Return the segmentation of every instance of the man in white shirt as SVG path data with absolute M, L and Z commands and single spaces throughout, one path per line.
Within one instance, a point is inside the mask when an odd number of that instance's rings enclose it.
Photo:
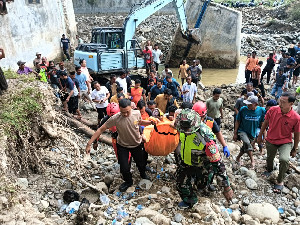
M 189 102 L 194 104 L 195 103 L 195 99 L 197 92 L 197 88 L 196 84 L 192 82 L 192 80 L 191 76 L 188 76 L 186 79 L 186 83 L 183 84 L 183 89 L 182 87 L 183 93 L 183 102 Z
M 96 80 L 94 83 L 94 89 L 91 95 L 93 101 L 94 103 L 95 101 L 98 114 L 98 122 L 99 124 L 101 120 L 106 114 L 106 109 L 108 104 L 108 100 L 110 96 L 110 94 L 108 90 L 105 86 L 101 86 Z
M 163 54 L 159 48 L 158 44 L 156 44 L 155 43 L 154 48 L 152 51 L 153 61 L 156 67 L 156 71 L 158 71 L 158 67 L 161 62 L 162 56 Z
M 159 78 L 163 79 L 168 75 L 170 74 L 168 73 L 171 73 L 173 77 L 173 72 L 170 70 L 168 65 L 165 65 L 165 69 L 161 72 L 161 77 Z
M 127 94 L 128 86 L 127 88 L 126 74 L 124 71 L 121 76 L 116 79 L 116 83 L 117 81 L 123 89 L 123 93 L 126 94 Z

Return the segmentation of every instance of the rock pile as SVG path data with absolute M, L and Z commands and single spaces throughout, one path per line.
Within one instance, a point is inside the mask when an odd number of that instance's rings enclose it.
M 241 55 L 246 55 L 254 50 L 257 51 L 258 55 L 263 57 L 267 57 L 269 53 L 273 51 L 273 48 L 277 50 L 282 48 L 286 49 L 292 44 L 297 44 L 300 40 L 300 26 L 299 21 L 288 21 L 287 7 L 283 6 L 275 9 L 273 8 L 260 7 L 250 8 L 242 8 L 241 10 L 243 14 L 243 20 L 241 50 Z

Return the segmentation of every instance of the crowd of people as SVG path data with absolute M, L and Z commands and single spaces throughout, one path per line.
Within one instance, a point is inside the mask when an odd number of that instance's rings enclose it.
M 130 71 L 123 71 L 119 77 L 113 74 L 104 86 L 93 79 L 87 68 L 85 59 L 80 61 L 80 66 L 75 67 L 75 71 L 67 71 L 62 61 L 57 66 L 53 61 L 49 61 L 38 52 L 32 63 L 36 66 L 33 70 L 25 66 L 25 62 L 18 61 L 19 69 L 17 74 L 25 74 L 34 73 L 41 81 L 50 83 L 57 98 L 61 98 L 63 109 L 80 119 L 79 99 L 86 101 L 98 114 L 98 121 L 99 127 L 86 146 L 86 153 L 90 154 L 92 144 L 96 149 L 99 136 L 107 129 L 111 129 L 113 146 L 120 165 L 120 172 L 124 180 L 119 189 L 123 192 L 134 184 L 130 170 L 133 157 L 142 179 L 148 179 L 147 170 L 147 153 L 144 148 L 145 138 L 143 134 L 144 127 L 166 122 L 180 133 L 180 140 L 178 146 L 174 151 L 177 166 L 176 177 L 176 187 L 182 199 L 178 207 L 187 208 L 191 207 L 198 201 L 193 185 L 199 189 L 216 190 L 213 184 L 213 179 L 217 176 L 222 179 L 223 193 L 228 201 L 232 199 L 233 194 L 217 142 L 222 146 L 222 150 L 225 157 L 230 157 L 230 153 L 221 131 L 224 105 L 221 89 L 215 87 L 211 97 L 204 102 L 196 101 L 197 91 L 204 88 L 201 82 L 202 68 L 199 60 L 195 59 L 190 67 L 183 59 L 177 78 L 181 80 L 181 85 L 177 81 L 168 65 L 159 73 L 158 66 L 161 62 L 162 54 L 158 45 L 151 46 L 151 42 L 147 42 L 143 52 L 146 64 L 147 84 L 143 85 L 140 79 L 131 80 Z M 265 66 L 262 70 L 263 62 L 258 60 L 255 51 L 248 55 L 245 72 L 246 85 L 234 107 L 234 126 L 233 141 L 242 141 L 243 145 L 236 159 L 236 164 L 242 165 L 242 157 L 246 152 L 250 159 L 250 168 L 255 169 L 255 156 L 256 145 L 262 155 L 266 145 L 267 161 L 267 169 L 263 175 L 268 177 L 274 168 L 272 163 L 278 151 L 280 164 L 277 182 L 274 186 L 274 192 L 280 193 L 283 188 L 283 181 L 288 168 L 289 156 L 295 157 L 298 149 L 300 126 L 300 116 L 293 108 L 297 93 L 300 94 L 300 87 L 298 87 L 295 94 L 291 92 L 292 86 L 296 86 L 300 67 L 300 42 L 295 48 L 295 55 L 282 51 L 281 57 L 271 52 Z M 271 93 L 274 98 L 265 103 L 266 91 L 263 83 L 270 83 L 273 78 L 274 83 Z M 293 77 L 292 85 L 288 85 Z M 268 78 L 263 79 L 266 73 Z

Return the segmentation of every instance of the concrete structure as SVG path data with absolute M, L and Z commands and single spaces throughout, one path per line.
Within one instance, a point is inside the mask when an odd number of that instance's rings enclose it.
M 241 12 L 216 4 L 210 4 L 202 21 L 199 31 L 200 32 L 201 44 L 197 45 L 193 44 L 189 53 L 186 58 L 189 64 L 194 59 L 199 59 L 201 64 L 203 67 L 218 68 L 236 68 L 239 62 L 240 53 L 241 37 L 242 16 Z M 182 37 L 179 27 L 173 39 L 172 45 L 169 53 L 168 62 L 171 67 L 178 67 L 178 66 L 183 58 L 186 47 L 188 45 L 188 41 L 182 38 Z M 186 8 L 188 23 L 190 28 L 193 28 L 200 13 L 202 6 L 202 2 L 198 0 L 188 0 L 186 4 Z
M 4 48 L 6 54 L 6 58 L 1 60 L 0 67 L 16 69 L 18 67 L 16 63 L 19 60 L 27 62 L 26 66 L 32 66 L 32 62 L 35 57 L 35 52 L 40 52 L 49 59 L 53 59 L 57 57 L 61 56 L 60 41 L 61 36 L 64 32 L 69 39 L 74 43 L 76 32 L 76 27 L 75 16 L 73 8 L 72 0 L 40 0 L 41 4 L 35 3 L 29 4 L 27 0 L 13 0 L 15 1 L 7 4 L 8 14 L 0 16 L 0 47 Z
M 73 0 L 74 10 L 75 10 L 75 14 L 81 14 L 102 13 L 124 13 L 128 14 L 130 12 L 132 5 L 137 4 L 138 4 L 145 1 L 146 0 Z M 170 5 L 167 6 L 160 10 L 160 12 L 171 13 L 175 13 L 175 9 Z

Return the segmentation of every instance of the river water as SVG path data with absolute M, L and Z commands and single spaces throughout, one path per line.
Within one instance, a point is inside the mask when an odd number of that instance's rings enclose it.
M 223 84 L 227 85 L 233 83 L 244 83 L 245 81 L 245 67 L 246 57 L 241 55 L 240 59 L 240 63 L 238 68 L 234 69 L 223 69 L 207 68 L 203 68 L 202 79 L 202 83 L 206 86 L 210 86 L 215 85 L 219 86 Z M 178 81 L 180 85 L 182 80 L 178 79 L 178 74 L 179 69 L 177 68 L 169 68 L 172 70 L 174 78 L 178 80 Z M 164 68 L 165 67 L 161 66 L 159 68 L 159 72 L 161 72 Z M 265 62 L 267 58 L 261 58 L 259 59 Z

